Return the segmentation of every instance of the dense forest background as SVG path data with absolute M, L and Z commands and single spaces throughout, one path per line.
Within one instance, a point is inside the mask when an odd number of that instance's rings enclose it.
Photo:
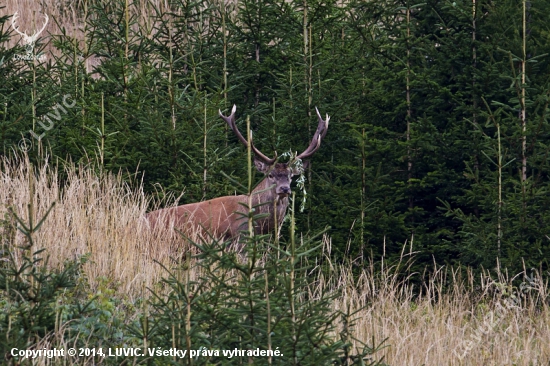
M 70 12 L 82 21 L 76 30 L 50 15 L 61 31 L 40 36 L 32 48 L 11 28 L 12 15 L 0 9 L 0 154 L 10 156 L 26 150 L 33 161 L 42 161 L 47 155 L 113 172 L 124 171 L 128 181 L 163 199 L 173 193 L 182 204 L 234 193 L 239 187 L 226 176 L 246 181 L 245 151 L 217 114 L 236 104 L 241 131 L 249 115 L 256 144 L 265 154 L 305 149 L 317 124 L 314 107 L 332 116 L 329 130 L 307 173 L 305 211 L 297 216 L 299 230 L 313 233 L 330 226 L 333 251 L 342 258 L 398 258 L 403 250 L 416 253 L 416 267 L 435 263 L 491 268 L 498 265 L 514 270 L 533 267 L 547 269 L 550 256 L 549 134 L 550 68 L 549 1 L 486 0 L 452 1 L 273 1 L 241 0 L 233 3 L 205 0 L 173 0 L 160 7 L 148 1 L 80 1 L 57 9 L 42 8 L 42 14 Z M 43 21 L 37 12 L 35 30 Z M 19 21 L 20 30 L 33 28 Z

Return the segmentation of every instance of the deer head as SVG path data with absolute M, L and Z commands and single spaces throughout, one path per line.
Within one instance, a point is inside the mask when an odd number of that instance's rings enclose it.
M 266 176 L 266 183 L 261 186 L 268 187 L 274 186 L 274 193 L 280 198 L 287 197 L 291 192 L 290 184 L 293 176 L 301 174 L 301 170 L 296 167 L 295 161 L 287 163 L 276 163 L 278 153 L 274 152 L 274 157 L 270 158 L 265 155 L 255 147 L 253 141 L 251 132 L 250 145 L 251 149 L 254 154 L 254 164 L 258 171 L 263 172 Z M 325 121 L 321 116 L 317 108 L 316 111 L 319 121 L 317 129 L 309 145 L 305 151 L 295 157 L 295 160 L 301 160 L 310 158 L 319 148 L 322 140 L 327 132 L 330 118 L 327 113 Z M 221 118 L 225 120 L 237 137 L 244 145 L 248 147 L 248 142 L 242 135 L 236 126 L 235 119 L 236 105 L 234 105 L 230 116 L 225 116 L 219 111 Z
M 247 230 L 247 224 L 243 217 L 243 206 L 248 204 L 252 198 L 252 203 L 259 217 L 255 220 L 254 231 L 258 234 L 266 234 L 275 228 L 281 227 L 289 203 L 288 196 L 291 192 L 291 181 L 293 176 L 301 173 L 304 164 L 297 164 L 298 160 L 307 159 L 319 149 L 321 142 L 328 131 L 329 115 L 324 121 L 316 107 L 319 124 L 311 142 L 304 152 L 298 155 L 288 163 L 277 163 L 277 153 L 272 159 L 265 155 L 254 146 L 251 135 L 250 143 L 244 138 L 237 128 L 235 122 L 236 105 L 232 107 L 231 115 L 225 116 L 219 111 L 220 116 L 225 120 L 237 137 L 245 146 L 249 146 L 254 154 L 254 163 L 257 169 L 266 176 L 249 195 L 237 195 L 217 197 L 210 200 L 187 204 L 172 208 L 157 210 L 148 214 L 147 219 L 153 229 L 160 221 L 169 228 L 171 222 L 182 231 L 187 231 L 193 228 L 202 228 L 204 236 L 211 236 L 238 239 L 243 231 Z

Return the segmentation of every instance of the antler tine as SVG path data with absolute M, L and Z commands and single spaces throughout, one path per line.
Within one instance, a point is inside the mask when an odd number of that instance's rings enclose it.
M 314 135 L 310 144 L 305 151 L 300 154 L 295 158 L 300 159 L 304 159 L 309 157 L 318 150 L 321 144 L 321 140 L 324 138 L 328 130 L 329 120 L 330 122 L 330 117 L 327 113 L 325 121 L 323 119 L 318 110 L 317 107 L 315 107 L 319 122 L 317 129 Z
M 324 131 L 321 136 L 321 139 L 324 138 L 328 130 L 329 120 L 330 122 L 330 117 L 327 112 L 326 117 L 325 121 L 324 119 L 325 124 L 325 128 Z M 315 107 L 316 113 L 320 122 L 322 119 L 322 117 L 319 112 L 317 107 Z
M 236 119 L 235 120 L 236 105 L 234 105 L 231 114 L 227 117 L 222 114 L 221 109 L 219 112 L 220 117 L 226 121 L 231 129 L 235 134 L 240 141 L 246 146 L 248 146 L 248 142 L 242 135 L 239 131 L 235 123 Z M 250 144 L 252 150 L 257 158 L 261 160 L 268 165 L 272 165 L 276 160 L 277 156 L 276 152 L 274 158 L 269 158 L 262 153 L 254 146 L 251 132 Z
M 26 33 L 27 32 L 23 33 L 17 29 L 16 22 L 16 21 L 19 17 L 17 10 L 13 15 L 12 18 L 11 23 L 12 27 L 17 33 L 26 38 L 28 37 Z
M 41 34 L 43 32 L 47 25 L 49 20 L 49 18 L 47 14 L 44 14 L 45 20 L 45 22 L 43 26 L 40 31 L 37 32 L 33 37 L 36 41 L 36 39 L 40 33 Z

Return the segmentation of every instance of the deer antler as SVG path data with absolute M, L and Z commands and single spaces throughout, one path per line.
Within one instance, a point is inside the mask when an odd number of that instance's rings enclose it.
M 32 36 L 34 42 L 36 40 L 39 35 L 43 32 L 47 25 L 49 20 L 49 16 L 48 18 L 47 14 L 44 14 L 45 22 L 42 28 L 36 34 Z
M 296 159 L 304 159 L 308 158 L 316 152 L 319 148 L 321 144 L 321 141 L 325 136 L 328 130 L 329 121 L 330 117 L 327 113 L 325 121 L 322 118 L 316 106 L 316 112 L 319 120 L 319 124 L 310 144 L 305 151 L 300 154 L 296 156 Z
M 30 37 L 25 33 L 20 32 L 17 28 L 15 24 L 17 19 L 19 18 L 18 13 L 19 12 L 15 12 L 12 17 L 11 25 L 14 30 L 19 34 L 26 40 L 26 39 Z
M 11 25 L 14 30 L 23 37 L 24 43 L 27 44 L 31 44 L 35 42 L 39 35 L 43 32 L 47 25 L 49 20 L 49 18 L 46 13 L 45 15 L 44 13 L 45 21 L 45 22 L 42 28 L 36 33 L 31 36 L 29 36 L 24 32 L 19 31 L 16 25 L 16 21 L 19 17 L 18 12 L 15 12 L 13 16 L 12 17 Z
M 242 135 L 239 131 L 236 126 L 235 119 L 236 105 L 234 105 L 231 112 L 230 116 L 224 116 L 220 109 L 219 113 L 220 117 L 226 121 L 231 129 L 242 143 L 246 146 L 248 146 L 248 142 Z M 275 158 L 269 158 L 259 151 L 254 145 L 252 139 L 252 133 L 251 135 L 250 142 L 251 148 L 257 158 L 261 160 L 268 165 L 271 165 L 276 161 L 277 155 L 275 151 Z

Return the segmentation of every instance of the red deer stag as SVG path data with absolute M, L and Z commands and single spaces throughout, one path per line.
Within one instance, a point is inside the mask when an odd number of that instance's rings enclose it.
M 189 232 L 200 227 L 216 238 L 231 239 L 238 238 L 241 231 L 246 230 L 248 222 L 246 216 L 242 214 L 246 209 L 249 199 L 249 195 L 236 195 L 219 197 L 206 201 L 188 204 L 154 211 L 148 214 L 147 219 L 153 229 L 160 221 L 168 228 L 173 221 L 174 227 L 184 232 Z M 252 206 L 256 210 L 255 215 L 266 214 L 256 220 L 254 230 L 256 234 L 265 234 L 274 229 L 275 216 L 279 227 L 285 215 L 289 202 L 288 197 L 291 192 L 290 184 L 293 175 L 301 174 L 298 170 L 291 167 L 292 163 L 276 163 L 276 152 L 274 158 L 269 158 L 255 147 L 251 138 L 251 149 L 254 155 L 254 163 L 256 168 L 266 176 L 251 193 L 252 199 Z M 316 107 L 319 124 L 311 142 L 304 152 L 296 156 L 296 159 L 308 159 L 319 149 L 321 142 L 328 131 L 329 115 L 324 121 Z M 236 105 L 234 105 L 230 116 L 226 117 L 219 111 L 220 117 L 224 119 L 240 141 L 247 147 L 248 143 L 236 127 L 235 120 Z

